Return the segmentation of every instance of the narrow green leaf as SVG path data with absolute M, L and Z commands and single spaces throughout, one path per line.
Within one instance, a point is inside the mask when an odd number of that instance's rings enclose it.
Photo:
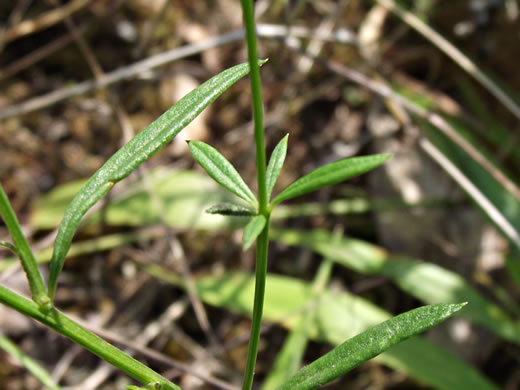
M 256 207 L 257 201 L 254 195 L 247 185 L 243 180 L 240 175 L 228 160 L 213 147 L 201 141 L 189 141 L 188 145 L 191 153 L 194 158 L 206 171 L 214 180 L 225 188 L 239 197 L 247 201 Z
M 37 263 L 26 239 L 22 231 L 15 213 L 1 184 L 0 185 L 0 215 L 8 229 L 13 241 L 14 246 L 8 243 L 3 243 L 3 245 L 14 251 L 19 258 L 26 275 L 34 302 L 38 304 L 43 311 L 49 311 L 51 303 L 47 295 L 43 278 L 39 270 Z
M 228 216 L 246 217 L 250 217 L 256 215 L 256 211 L 248 207 L 231 203 L 222 203 L 213 206 L 206 210 L 207 213 L 212 214 L 216 214 Z
M 61 271 L 68 250 L 74 234 L 84 214 L 119 181 L 125 178 L 142 163 L 150 158 L 169 142 L 205 108 L 233 84 L 249 72 L 249 65 L 246 63 L 235 66 L 220 73 L 207 81 L 184 97 L 120 149 L 90 178 L 87 183 L 74 198 L 68 208 L 60 225 L 55 242 L 53 257 L 50 268 L 48 292 L 50 297 L 54 296 L 58 276 Z
M 297 389 L 302 390 L 312 390 L 328 383 L 364 362 L 378 355 L 393 346 L 442 322 L 461 309 L 466 303 L 460 304 L 439 304 L 421 307 L 404 313 L 371 328 L 341 344 L 325 355 L 310 364 L 299 371 L 280 388 L 283 390 Z
M 272 191 L 274 187 L 280 173 L 285 160 L 286 155 L 287 151 L 288 139 L 289 134 L 287 134 L 276 146 L 272 153 L 267 167 L 266 176 L 267 199 L 270 200 Z
M 283 201 L 335 184 L 369 171 L 380 165 L 390 157 L 390 154 L 382 154 L 367 156 L 350 158 L 331 163 L 319 168 L 295 181 L 282 191 L 272 202 L 271 207 Z
M 243 250 L 247 250 L 257 238 L 260 234 L 264 228 L 266 223 L 266 218 L 262 215 L 254 216 L 244 229 L 243 236 Z
M 0 332 L 0 349 L 2 349 L 10 355 L 14 357 L 30 372 L 49 390 L 60 390 L 61 388 L 54 381 L 51 376 L 41 365 L 26 354 L 14 343 Z
M 0 241 L 0 246 L 1 246 L 9 250 L 15 255 L 18 257 L 19 257 L 19 255 L 18 251 L 16 247 L 10 243 L 5 241 Z

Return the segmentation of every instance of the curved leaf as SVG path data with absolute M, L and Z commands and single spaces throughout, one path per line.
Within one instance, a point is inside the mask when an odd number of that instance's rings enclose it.
M 393 346 L 442 322 L 466 305 L 466 303 L 459 304 L 439 304 L 421 307 L 396 316 L 353 337 L 299 371 L 279 389 L 284 390 L 296 389 L 301 390 L 312 390 L 328 383 L 364 362 L 378 355 Z
M 262 215 L 254 216 L 244 229 L 243 236 L 243 250 L 247 250 L 257 238 L 263 230 L 267 222 L 266 218 Z
M 282 191 L 272 202 L 271 207 L 285 200 L 300 196 L 306 193 L 314 191 L 343 181 L 371 170 L 385 162 L 392 155 L 388 154 L 374 155 L 344 159 L 321 167 L 295 181 Z
M 185 127 L 207 106 L 238 80 L 249 72 L 249 67 L 246 63 L 235 66 L 220 73 L 207 81 L 184 97 L 120 149 L 90 178 L 86 184 L 74 198 L 67 209 L 59 228 L 55 242 L 53 256 L 51 261 L 48 290 L 49 296 L 53 297 L 56 287 L 58 276 L 62 268 L 74 234 L 83 216 L 92 206 L 110 190 L 115 183 L 125 178 L 142 163 L 152 156 L 170 141 Z
M 194 158 L 206 171 L 215 181 L 239 197 L 247 201 L 256 207 L 257 201 L 254 195 L 247 185 L 243 180 L 240 175 L 232 165 L 223 155 L 210 145 L 200 141 L 189 141 L 188 145 L 191 153 Z
M 277 145 L 273 151 L 270 158 L 267 168 L 266 173 L 266 177 L 267 199 L 269 200 L 271 196 L 272 191 L 280 173 L 285 160 L 286 155 L 287 151 L 288 138 L 289 134 L 287 134 Z

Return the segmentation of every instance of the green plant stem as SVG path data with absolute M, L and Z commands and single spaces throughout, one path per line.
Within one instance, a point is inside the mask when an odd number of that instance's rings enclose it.
M 45 311 L 49 310 L 51 306 L 51 302 L 47 295 L 44 281 L 38 267 L 37 263 L 25 237 L 22 232 L 17 218 L 5 192 L 0 183 L 0 213 L 8 229 L 13 240 L 16 252 L 20 259 L 24 270 L 26 274 L 34 302 L 38 304 L 39 308 Z
M 267 268 L 268 240 L 269 220 L 270 212 L 268 208 L 268 202 L 266 172 L 266 159 L 263 122 L 263 109 L 260 72 L 258 61 L 254 15 L 254 9 L 252 0 L 241 0 L 247 42 L 253 107 L 254 132 L 256 147 L 256 155 L 259 213 L 266 218 L 266 224 L 257 241 L 256 264 L 256 275 L 254 305 L 246 368 L 244 375 L 243 390 L 250 390 L 252 385 L 257 355 L 263 309 Z
M 250 80 L 252 93 L 254 130 L 256 149 L 257 179 L 258 187 L 259 213 L 267 217 L 267 207 L 268 203 L 266 181 L 266 157 L 264 137 L 263 112 L 262 91 L 261 87 L 260 68 L 258 61 L 254 15 L 254 12 L 252 0 L 241 0 L 243 14 L 243 18 L 245 26 L 248 51 L 248 58 L 250 69 Z
M 250 336 L 247 360 L 242 390 L 250 390 L 253 382 L 254 371 L 257 356 L 263 310 L 265 289 L 267 269 L 268 241 L 269 229 L 269 218 L 264 229 L 257 240 L 256 259 L 256 273 L 255 288 L 254 303 Z
M 120 369 L 130 376 L 143 384 L 158 383 L 162 385 L 161 390 L 181 390 L 178 386 L 169 381 L 148 367 L 124 353 L 120 350 L 94 334 L 85 329 L 54 308 L 47 313 L 40 311 L 37 304 L 0 285 L 0 301 L 10 307 L 36 320 L 49 327 L 87 349 L 109 363 Z

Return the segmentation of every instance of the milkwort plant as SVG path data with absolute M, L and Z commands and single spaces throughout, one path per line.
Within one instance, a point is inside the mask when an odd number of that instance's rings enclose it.
M 252 0 L 241 0 L 246 33 L 249 62 L 226 70 L 215 76 L 187 95 L 115 153 L 88 181 L 71 202 L 59 227 L 50 266 L 50 272 L 47 289 L 31 250 L 5 193 L 0 184 L 0 212 L 14 243 L 0 242 L 18 256 L 27 277 L 32 296 L 32 301 L 5 287 L 0 285 L 0 302 L 40 322 L 74 341 L 123 371 L 141 383 L 144 387 L 128 386 L 128 389 L 148 389 L 176 390 L 178 386 L 74 322 L 56 308 L 54 302 L 58 279 L 76 230 L 86 212 L 118 182 L 125 178 L 142 163 L 150 158 L 170 141 L 206 107 L 240 78 L 250 73 L 253 109 L 258 191 L 256 196 L 227 159 L 211 146 L 199 141 L 189 141 L 189 148 L 193 157 L 216 182 L 246 202 L 246 206 L 240 203 L 215 205 L 206 211 L 210 213 L 250 218 L 243 231 L 243 247 L 246 251 L 256 240 L 256 279 L 252 325 L 243 384 L 243 390 L 251 390 L 257 356 L 266 280 L 270 217 L 273 210 L 279 203 L 340 182 L 369 171 L 384 163 L 391 155 L 386 154 L 349 158 L 323 166 L 293 182 L 272 199 L 272 192 L 285 160 L 288 144 L 288 134 L 276 146 L 267 165 L 265 149 L 260 73 L 260 68 L 267 60 L 258 60 Z M 466 303 L 425 306 L 394 317 L 346 341 L 289 378 L 280 389 L 315 389 L 333 380 L 365 361 L 379 354 L 392 346 L 441 322 L 462 308 Z

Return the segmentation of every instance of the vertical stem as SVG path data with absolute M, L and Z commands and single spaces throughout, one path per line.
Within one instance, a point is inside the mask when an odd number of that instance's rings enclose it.
M 242 390 L 250 390 L 253 382 L 254 371 L 256 362 L 261 326 L 261 322 L 263 311 L 264 298 L 267 268 L 268 241 L 269 223 L 268 218 L 265 227 L 263 231 L 260 235 L 257 241 L 256 256 L 256 273 L 255 288 L 254 305 L 247 360 Z
M 248 50 L 248 57 L 250 68 L 250 76 L 252 95 L 255 144 L 256 142 L 256 156 L 259 210 L 259 214 L 265 216 L 267 221 L 264 229 L 257 240 L 255 293 L 253 313 L 246 367 L 243 383 L 243 390 L 250 390 L 252 386 L 258 348 L 263 310 L 267 265 L 269 218 L 266 178 L 266 159 L 263 122 L 263 109 L 260 74 L 257 52 L 253 3 L 252 0 L 241 0 Z
M 258 185 L 259 208 L 260 214 L 266 216 L 268 202 L 266 184 L 266 158 L 264 138 L 263 117 L 263 108 L 261 84 L 260 73 L 260 67 L 258 61 L 253 5 L 252 0 L 241 0 L 243 12 L 243 16 L 246 32 L 246 37 L 248 49 L 248 58 L 250 69 L 250 78 L 252 93 L 254 128 L 256 148 L 257 179 Z
M 32 252 L 25 237 L 22 232 L 18 220 L 4 191 L 0 183 L 0 213 L 8 229 L 16 248 L 16 252 L 20 259 L 24 270 L 26 274 L 32 295 L 33 301 L 39 305 L 41 309 L 50 310 L 51 302 L 47 295 L 44 281 Z

